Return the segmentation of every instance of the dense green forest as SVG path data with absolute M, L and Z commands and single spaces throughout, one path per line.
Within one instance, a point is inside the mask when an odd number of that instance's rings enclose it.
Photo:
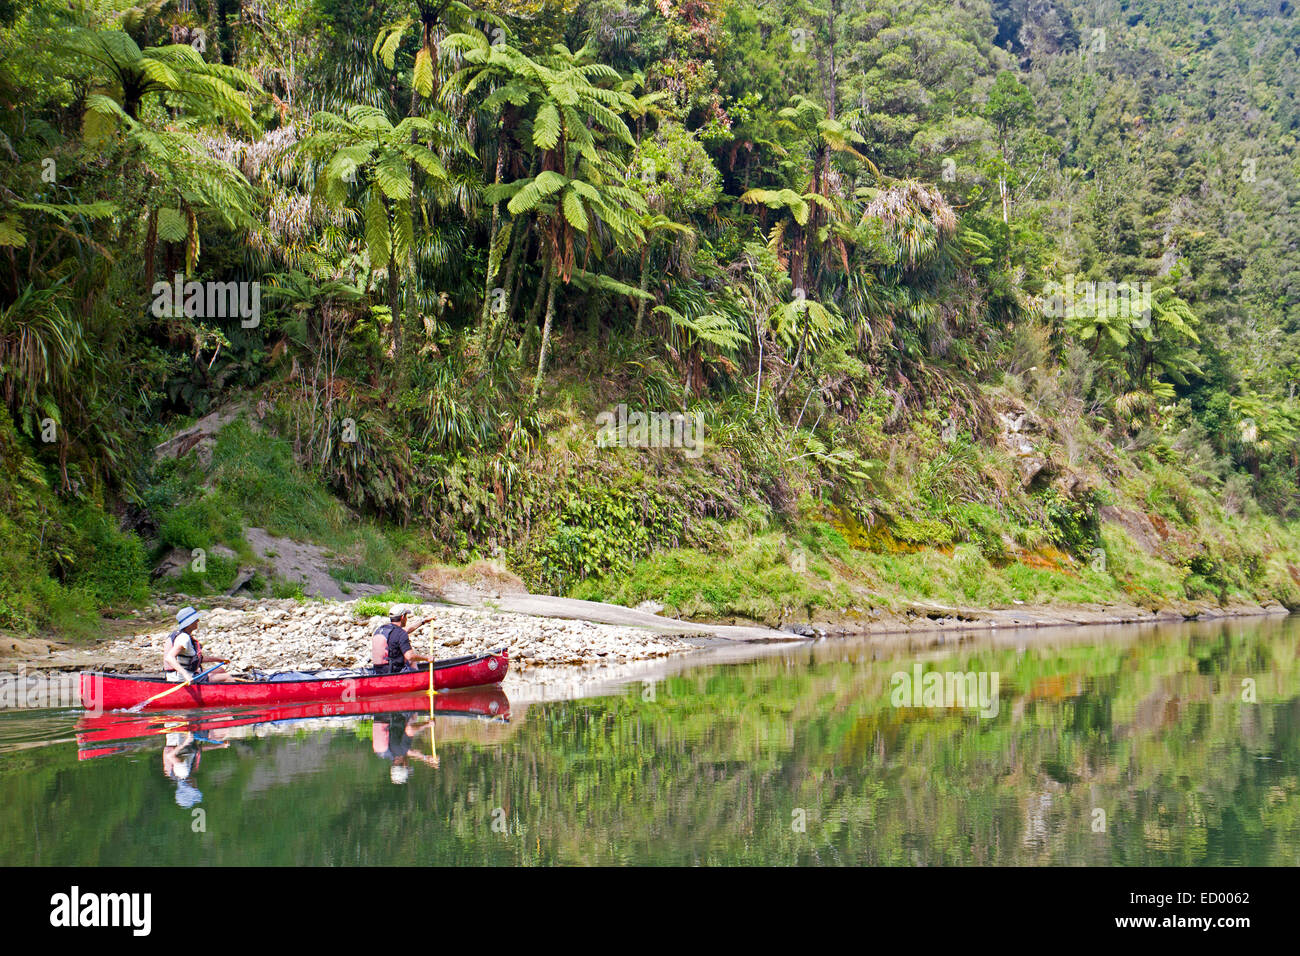
M 342 3 L 337 0 L 170 0 L 143 4 L 0 0 L 0 536 L 0 629 L 73 633 L 148 597 L 150 565 L 171 548 L 230 548 L 185 588 L 214 594 L 230 583 L 252 525 L 334 547 L 338 580 L 392 584 L 425 565 L 497 560 L 535 589 L 631 603 L 653 598 L 679 614 L 780 620 L 920 597 L 979 602 L 1276 600 L 1300 608 L 1300 162 L 1300 37 L 1291 1 L 781 0 L 553 0 Z M 242 408 L 207 456 L 157 457 L 154 446 L 207 414 Z M 679 416 L 657 436 L 597 435 L 618 409 Z

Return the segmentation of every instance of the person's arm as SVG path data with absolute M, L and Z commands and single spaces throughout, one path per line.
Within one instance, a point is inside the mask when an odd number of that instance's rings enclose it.
M 433 620 L 433 617 L 426 617 L 410 628 L 407 633 L 412 634 L 421 627 Z
M 411 646 L 409 639 L 409 632 L 407 632 L 407 636 L 400 639 L 399 648 L 402 652 L 404 661 L 408 664 L 412 664 L 418 662 L 431 662 L 432 659 L 428 657 L 415 652 Z

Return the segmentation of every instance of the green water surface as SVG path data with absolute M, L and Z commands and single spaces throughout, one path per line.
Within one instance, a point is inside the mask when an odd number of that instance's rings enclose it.
M 372 716 L 216 730 L 185 781 L 165 772 L 168 737 L 148 734 L 101 757 L 79 757 L 76 710 L 0 711 L 0 865 L 707 864 L 959 865 L 979 864 L 1202 865 L 1300 863 L 1300 617 L 1152 628 L 1115 628 L 978 637 L 945 648 L 884 650 L 853 639 L 789 647 L 751 660 L 683 667 L 657 680 L 632 682 L 613 695 L 544 703 L 511 702 L 510 722 L 441 716 L 435 727 L 438 767 L 408 756 L 409 777 L 397 784 Z M 998 674 L 997 715 L 984 718 L 976 709 L 897 707 L 891 702 L 892 676 L 920 662 L 925 670 Z M 415 730 L 412 748 L 426 758 L 432 750 L 427 730 Z

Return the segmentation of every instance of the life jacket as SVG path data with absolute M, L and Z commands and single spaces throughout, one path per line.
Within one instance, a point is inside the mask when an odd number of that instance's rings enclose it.
M 399 656 L 396 661 L 390 659 L 390 638 L 395 630 L 400 630 L 400 626 L 390 622 L 377 628 L 372 637 L 372 663 L 377 673 L 390 673 L 397 672 L 405 668 L 406 662 Z
M 387 631 L 391 625 L 384 624 L 376 630 L 372 636 L 371 650 L 372 654 L 372 664 L 375 668 L 386 667 L 388 662 Z
M 177 661 L 187 670 L 192 673 L 197 673 L 203 663 L 202 646 L 195 635 L 190 634 L 189 638 L 193 648 L 192 653 L 178 652 Z M 184 631 L 179 629 L 170 634 L 168 638 L 169 647 Z

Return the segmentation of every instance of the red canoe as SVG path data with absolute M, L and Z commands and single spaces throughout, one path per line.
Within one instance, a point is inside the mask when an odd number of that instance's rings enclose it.
M 377 716 L 405 712 L 428 713 L 427 683 L 424 691 L 348 702 L 320 702 L 288 704 L 224 711 L 210 711 L 178 718 L 164 713 L 142 714 L 107 713 L 82 716 L 75 730 L 81 760 L 124 752 L 121 742 L 179 731 L 197 734 L 219 732 L 224 729 L 255 724 L 321 718 L 355 716 Z M 499 687 L 491 686 L 435 695 L 435 712 L 438 717 L 458 717 L 508 721 L 510 717 L 509 700 Z
M 209 683 L 189 685 L 147 705 L 149 709 L 182 709 L 204 707 L 260 706 L 321 701 L 349 702 L 367 698 L 417 692 L 429 689 L 428 668 L 406 673 L 376 676 L 359 673 L 355 676 L 276 681 Z M 131 676 L 84 672 L 79 683 L 83 707 L 93 711 L 113 710 L 133 707 L 175 686 L 158 675 Z M 505 676 L 508 666 L 508 648 L 490 653 L 434 662 L 434 689 L 445 690 L 499 683 Z

